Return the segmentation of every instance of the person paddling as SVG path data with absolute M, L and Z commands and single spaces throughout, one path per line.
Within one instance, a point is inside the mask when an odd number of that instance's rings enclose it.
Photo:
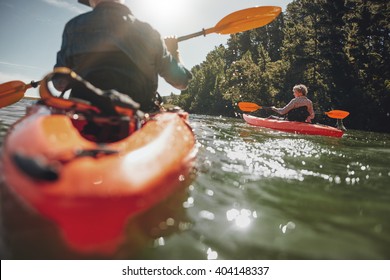
M 181 90 L 186 89 L 192 76 L 180 61 L 177 38 L 173 37 L 162 39 L 160 33 L 153 28 L 147 23 L 138 20 L 124 3 L 124 0 L 78 0 L 78 2 L 93 7 L 92 11 L 77 16 L 69 21 L 64 28 L 61 48 L 57 54 L 57 59 L 55 67 L 68 67 L 95 86 L 103 90 L 109 90 L 113 89 L 128 95 L 139 104 L 144 112 L 158 111 L 159 96 L 157 92 L 158 82 L 158 76 L 162 77 L 171 85 Z M 72 86 L 71 97 L 79 98 L 89 101 L 100 108 L 107 114 L 114 113 L 114 107 L 109 100 L 94 94 L 81 85 Z M 56 79 L 54 84 L 57 90 L 62 91 L 67 90 L 66 85 L 61 84 L 61 79 Z
M 286 115 L 289 121 L 293 121 L 306 122 L 311 123 L 312 119 L 314 119 L 315 115 L 313 108 L 312 102 L 307 96 L 308 91 L 306 86 L 302 84 L 298 84 L 293 87 L 293 93 L 294 97 L 285 107 L 281 108 L 277 108 L 274 106 L 271 107 L 272 110 L 280 115 Z

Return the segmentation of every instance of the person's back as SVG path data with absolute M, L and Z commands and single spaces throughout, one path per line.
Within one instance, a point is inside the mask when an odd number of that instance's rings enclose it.
M 290 110 L 286 115 L 287 115 L 287 120 L 291 121 L 304 122 L 305 122 L 309 115 L 308 108 L 307 106 L 302 106 Z
M 191 75 L 167 50 L 161 38 L 160 34 L 149 25 L 136 19 L 128 8 L 124 5 L 122 0 L 90 0 L 93 11 L 80 15 L 69 21 L 65 27 L 61 49 L 58 53 L 56 66 L 67 66 L 94 85 L 102 89 L 115 89 L 120 92 L 127 94 L 140 104 L 142 109 L 147 111 L 153 109 L 154 101 L 158 84 L 158 75 L 162 76 L 167 82 L 180 89 L 186 88 Z M 92 96 L 82 88 L 72 90 L 72 96 L 89 100 L 93 102 L 100 97 Z
M 305 85 L 300 84 L 293 87 L 293 91 L 294 97 L 285 107 L 281 108 L 271 107 L 271 109 L 281 115 L 285 115 L 289 121 L 293 121 L 306 122 L 310 122 L 315 116 L 313 108 L 312 101 L 308 99 L 306 95 L 308 91 Z

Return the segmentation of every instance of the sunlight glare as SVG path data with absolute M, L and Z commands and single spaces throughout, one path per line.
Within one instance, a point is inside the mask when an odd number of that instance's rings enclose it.
M 174 28 L 171 26 L 179 25 L 185 22 L 186 15 L 190 9 L 189 6 L 190 6 L 186 1 L 178 0 L 144 0 L 142 1 L 137 1 L 131 4 L 134 8 L 134 11 L 139 18 L 150 23 L 159 30 L 171 30 Z

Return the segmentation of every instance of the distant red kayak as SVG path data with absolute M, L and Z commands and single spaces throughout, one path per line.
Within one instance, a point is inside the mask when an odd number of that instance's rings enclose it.
M 246 123 L 256 126 L 287 132 L 292 133 L 311 135 L 318 135 L 334 137 L 342 137 L 344 132 L 341 130 L 330 126 L 315 124 L 311 124 L 307 123 L 290 121 L 273 119 L 263 118 L 253 116 L 245 114 L 242 115 Z

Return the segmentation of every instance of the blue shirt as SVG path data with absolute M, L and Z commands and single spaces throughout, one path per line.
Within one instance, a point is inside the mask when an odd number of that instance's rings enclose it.
M 83 77 L 87 79 L 91 71 L 106 73 L 111 72 L 111 77 L 102 82 L 100 77 L 105 77 L 105 73 L 91 82 L 100 88 L 103 82 L 103 89 L 116 89 L 131 96 L 134 100 L 142 104 L 149 102 L 154 98 L 158 85 L 158 75 L 162 77 L 173 86 L 179 89 L 185 89 L 192 75 L 184 66 L 176 61 L 168 51 L 160 34 L 148 24 L 140 21 L 133 16 L 129 8 L 121 4 L 109 2 L 102 2 L 91 11 L 78 16 L 70 20 L 66 25 L 64 29 L 61 49 L 57 54 L 56 67 L 64 66 L 70 68 Z

